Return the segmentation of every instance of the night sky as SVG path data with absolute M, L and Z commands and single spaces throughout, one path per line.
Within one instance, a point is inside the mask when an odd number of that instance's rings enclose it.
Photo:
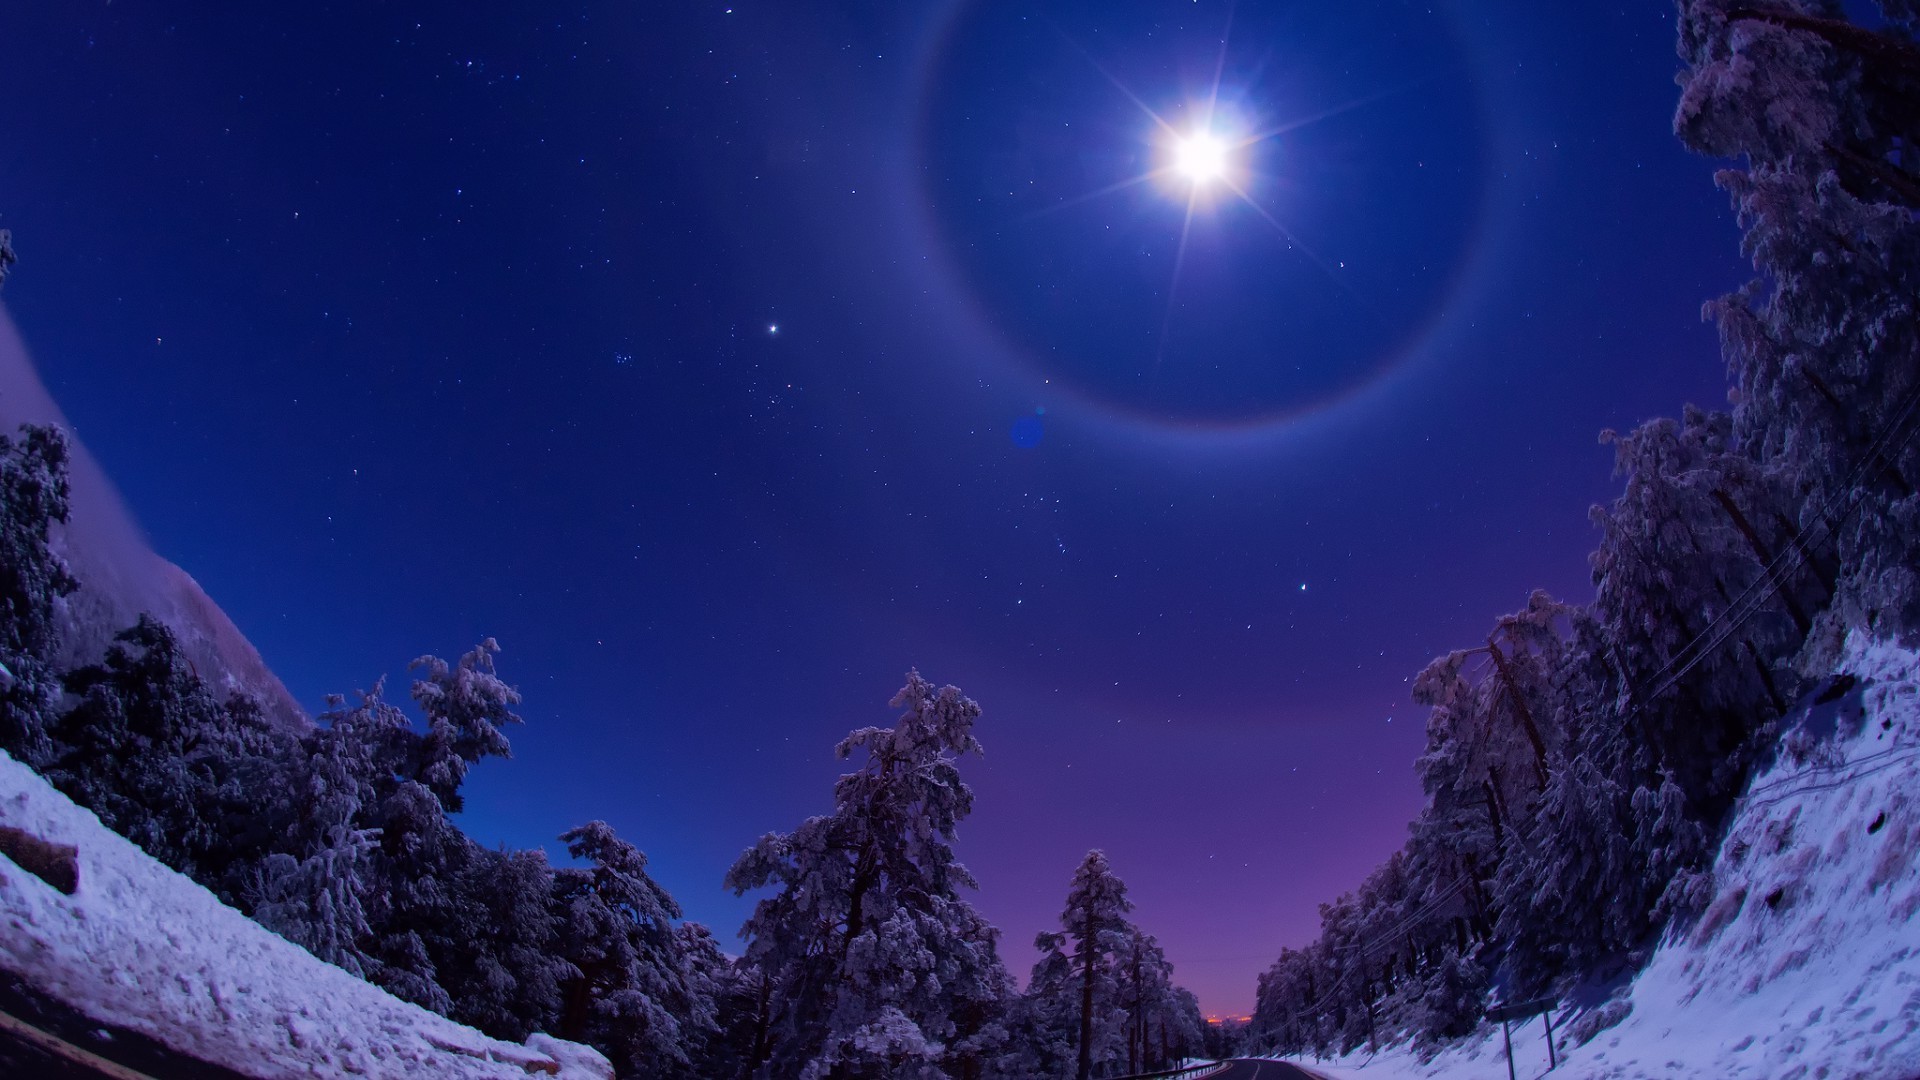
M 979 700 L 986 757 L 963 767 L 979 798 L 960 845 L 1021 977 L 1085 849 L 1102 846 L 1204 1009 L 1244 1012 L 1258 972 L 1405 838 L 1423 732 L 1408 681 L 1432 655 L 1474 644 L 1535 586 L 1586 599 L 1587 506 L 1611 495 L 1611 455 L 1595 434 L 1725 395 L 1716 342 L 1698 308 L 1745 277 L 1725 199 L 1669 134 L 1675 61 L 1670 5 L 1241 1 L 791 3 L 167 5 L 12 3 L 0 18 L 0 215 L 22 257 L 4 297 L 54 393 L 163 553 L 199 578 L 308 707 L 492 634 L 526 699 L 513 760 L 477 769 L 462 822 L 480 840 L 529 847 L 598 816 L 645 849 L 662 884 L 728 941 L 748 910 L 719 880 L 743 846 L 826 808 L 840 736 L 877 722 L 910 666 Z M 1269 133 L 1204 190 L 1165 175 L 1166 135 L 1206 121 L 1222 132 Z

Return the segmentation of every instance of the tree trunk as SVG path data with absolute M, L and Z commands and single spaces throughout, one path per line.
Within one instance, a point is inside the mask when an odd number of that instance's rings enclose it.
M 1774 558 L 1770 550 L 1735 502 L 1724 490 L 1716 487 L 1711 493 L 1749 545 L 1761 567 L 1766 581 L 1775 589 L 1803 637 L 1811 630 L 1811 620 L 1788 588 L 1780 569 L 1773 566 Z
M 1523 699 L 1513 679 L 1505 657 L 1490 636 L 1487 646 L 1511 701 L 1522 722 L 1535 756 L 1537 778 L 1541 791 L 1545 788 L 1547 780 L 1546 753 L 1542 736 L 1529 709 Z
M 1776 525 L 1783 534 L 1794 537 L 1793 544 L 1800 553 L 1808 572 L 1821 587 L 1827 600 L 1831 601 L 1836 592 L 1839 569 L 1837 559 L 1826 557 L 1815 551 L 1796 525 L 1777 510 L 1773 512 Z
M 759 1002 L 756 1014 L 752 1053 L 749 1071 L 757 1070 L 758 1066 L 767 1059 L 771 1052 L 770 1037 L 770 1009 L 772 989 L 771 978 L 766 972 L 761 971 Z
M 1489 779 L 1482 781 L 1482 787 L 1487 797 L 1492 827 L 1495 835 L 1496 851 L 1504 848 L 1504 811 L 1497 784 L 1499 777 L 1497 768 L 1489 767 Z
M 1134 944 L 1131 968 L 1133 987 L 1133 1017 L 1130 1026 L 1128 1056 L 1128 1074 L 1139 1072 L 1139 1057 L 1144 1055 L 1145 1027 L 1144 1004 L 1144 988 L 1141 978 L 1141 960 L 1138 940 Z
M 1083 972 L 1077 1074 L 1077 1080 L 1090 1080 L 1092 1068 L 1091 1050 L 1093 991 L 1093 969 L 1096 947 L 1095 938 L 1094 913 L 1090 904 L 1086 909 L 1082 939 L 1080 943 Z
M 587 1034 L 586 1027 L 591 1005 L 591 986 L 589 977 L 583 972 L 582 977 L 568 981 L 566 985 L 559 1036 L 569 1041 L 584 1042 Z

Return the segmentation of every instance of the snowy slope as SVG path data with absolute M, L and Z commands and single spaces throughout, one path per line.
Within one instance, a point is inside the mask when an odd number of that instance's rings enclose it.
M 80 888 L 69 898 L 0 855 L 0 967 L 102 1022 L 144 1033 L 182 1052 L 262 1079 L 346 1075 L 374 1078 L 524 1078 L 533 1073 L 575 1080 L 610 1080 L 613 1070 L 595 1050 L 535 1034 L 524 1047 L 490 1038 L 395 997 L 315 958 L 224 905 L 199 885 L 155 862 L 23 766 L 0 752 L 0 822 L 48 841 L 78 846 Z
M 1695 924 L 1666 939 L 1623 996 L 1556 1029 L 1563 1063 L 1555 1078 L 1693 1077 L 1906 1080 L 1920 1076 L 1920 776 L 1920 652 L 1854 639 L 1841 668 L 1860 682 L 1839 700 L 1805 709 L 1786 733 L 1776 762 L 1755 777 L 1713 865 L 1715 898 Z M 1505 1075 L 1500 1031 L 1493 1027 L 1423 1064 L 1403 1047 L 1309 1066 L 1337 1080 L 1446 1079 Z M 1537 1019 L 1516 1032 L 1515 1055 L 1519 1077 L 1537 1077 L 1548 1067 L 1542 1027 Z
M 65 557 L 82 588 L 59 604 L 62 638 L 54 666 L 61 670 L 99 661 L 114 633 L 133 624 L 141 613 L 152 614 L 172 630 L 197 673 L 219 691 L 241 691 L 257 699 L 268 717 L 297 730 L 309 723 L 305 712 L 229 618 L 188 573 L 154 552 L 101 468 L 84 447 L 40 379 L 12 321 L 0 307 L 0 431 L 12 436 L 22 423 L 53 425 L 67 433 L 71 447 L 69 524 L 54 531 L 53 547 Z

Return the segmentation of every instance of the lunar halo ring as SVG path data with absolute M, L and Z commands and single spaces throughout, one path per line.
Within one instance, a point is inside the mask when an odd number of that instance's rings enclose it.
M 1175 437 L 1255 437 L 1282 432 L 1309 418 L 1327 415 L 1363 397 L 1424 354 L 1448 313 L 1469 293 L 1487 245 L 1493 186 L 1483 167 L 1475 204 L 1461 209 L 1471 220 L 1470 228 L 1425 313 L 1369 364 L 1363 374 L 1317 398 L 1272 409 L 1225 418 L 1162 414 L 1087 387 L 1072 378 L 1046 377 L 1037 348 L 1005 330 L 954 251 L 950 232 L 939 219 L 939 195 L 932 189 L 931 148 L 934 131 L 933 102 L 940 70 L 967 15 L 987 0 L 945 0 L 927 21 L 912 69 L 907 156 L 912 226 L 933 264 L 937 279 L 957 301 L 972 329 L 994 345 L 1001 361 L 1056 398 L 1071 404 L 1076 412 L 1136 431 Z M 1477 87 L 1471 98 L 1484 132 L 1492 116 Z M 1475 147 L 1483 160 L 1489 148 Z

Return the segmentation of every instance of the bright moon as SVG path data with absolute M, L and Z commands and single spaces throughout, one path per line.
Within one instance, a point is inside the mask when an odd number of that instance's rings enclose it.
M 1201 131 L 1179 140 L 1175 145 L 1174 166 L 1176 171 L 1197 186 L 1206 184 L 1222 177 L 1227 172 L 1229 148 L 1225 141 L 1209 132 Z

